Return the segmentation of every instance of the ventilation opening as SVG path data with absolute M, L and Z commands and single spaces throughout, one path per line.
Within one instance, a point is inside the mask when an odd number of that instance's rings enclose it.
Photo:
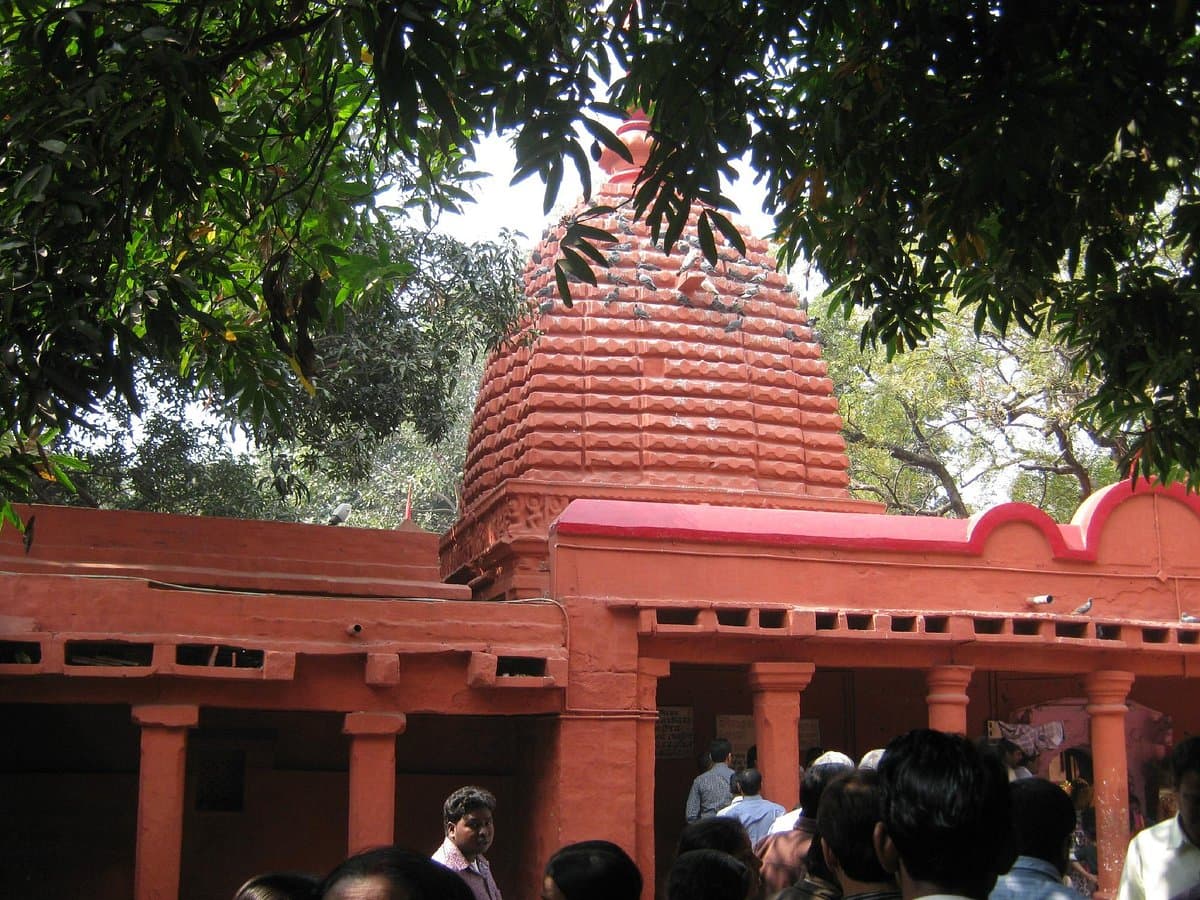
M 891 628 L 893 632 L 908 633 L 916 631 L 916 616 L 893 616 L 891 622 Z
M 847 626 L 849 630 L 860 631 L 869 631 L 872 627 L 872 616 L 863 614 L 847 614 Z
M 1142 633 L 1143 643 L 1152 644 L 1163 644 L 1168 642 L 1168 630 L 1159 628 L 1143 628 Z
M 1122 630 L 1120 625 L 1110 624 L 1096 624 L 1096 635 L 1099 640 L 1120 640 L 1122 635 Z
M 0 664 L 34 664 L 41 662 L 41 646 L 38 642 L 0 641 Z
M 65 661 L 67 665 L 106 667 L 147 667 L 151 665 L 153 654 L 153 644 L 144 643 L 67 641 L 65 652 Z
M 499 656 L 497 662 L 497 677 L 546 677 L 546 660 L 542 658 L 507 656 Z
M 1087 623 L 1055 622 L 1055 636 L 1060 638 L 1081 639 L 1087 637 Z
M 1004 619 L 974 619 L 973 624 L 975 633 L 983 635 L 999 635 L 1004 633 Z
M 786 621 L 786 616 L 784 610 L 759 610 L 759 624 L 761 628 L 768 629 L 780 629 L 785 627 Z
M 817 631 L 826 630 L 836 630 L 838 626 L 838 617 L 836 613 L 817 613 L 815 617 L 815 626 Z
M 1177 632 L 1178 643 L 1186 645 L 1195 645 L 1200 644 L 1200 632 L 1192 630 L 1184 630 L 1182 629 Z
M 699 610 L 691 608 L 660 608 L 656 610 L 657 623 L 667 625 L 684 625 L 693 626 L 697 624 Z
M 749 609 L 718 609 L 716 612 L 718 625 L 727 626 L 743 627 L 747 626 L 749 619 Z
M 1025 636 L 1037 636 L 1040 632 L 1041 622 L 1037 620 L 1022 620 L 1018 619 L 1013 621 L 1013 631 L 1014 635 Z
M 925 618 L 925 633 L 948 633 L 948 617 L 942 616 L 929 616 Z
M 181 666 L 244 668 L 263 668 L 264 650 L 247 649 L 224 645 L 205 645 L 187 644 L 176 647 L 176 663 Z

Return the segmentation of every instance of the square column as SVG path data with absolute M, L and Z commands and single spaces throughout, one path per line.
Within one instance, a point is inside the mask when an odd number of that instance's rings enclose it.
M 635 830 L 636 850 L 634 857 L 643 876 L 645 894 L 653 896 L 655 883 L 655 777 L 656 755 L 657 689 L 659 680 L 670 675 L 670 661 L 655 659 L 638 659 L 638 704 L 642 713 L 637 726 L 636 769 L 636 813 Z
M 753 710 L 759 765 L 763 775 L 763 795 L 791 810 L 799 803 L 800 774 L 799 729 L 801 693 L 807 688 L 815 672 L 815 664 L 799 662 L 761 662 L 750 665 L 749 682 L 753 697 Z
M 967 691 L 974 670 L 972 666 L 954 665 L 941 665 L 931 668 L 927 673 L 927 684 L 928 728 L 944 732 L 965 735 L 967 731 L 967 709 L 969 702 Z
M 1128 808 L 1128 776 L 1125 723 L 1128 693 L 1134 681 L 1133 673 L 1119 671 L 1090 672 L 1084 679 L 1088 702 L 1085 710 L 1089 713 L 1096 816 L 1099 888 L 1098 897 L 1113 897 L 1118 889 L 1123 862 L 1129 839 Z
M 134 900 L 176 900 L 179 892 L 185 791 L 187 732 L 198 724 L 198 707 L 194 705 L 139 705 L 132 708 L 132 719 L 141 727 L 134 891 Z
M 399 713 L 356 712 L 345 715 L 343 733 L 350 735 L 348 851 L 349 855 L 373 847 L 393 844 L 394 839 L 396 776 L 396 736 L 406 729 L 406 715 Z

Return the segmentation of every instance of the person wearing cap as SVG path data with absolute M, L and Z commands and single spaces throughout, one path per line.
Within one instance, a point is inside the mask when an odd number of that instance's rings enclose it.
M 884 754 L 884 748 L 877 748 L 868 751 L 863 755 L 859 762 L 858 767 L 861 770 L 869 770 L 873 771 L 877 770 L 880 762 Z
M 854 769 L 854 762 L 849 756 L 838 751 L 824 751 L 819 754 L 806 766 L 802 776 L 808 771 L 818 766 L 831 765 L 850 769 Z M 780 816 L 772 823 L 768 833 L 774 834 L 792 831 L 803 812 L 803 803 L 796 808 Z

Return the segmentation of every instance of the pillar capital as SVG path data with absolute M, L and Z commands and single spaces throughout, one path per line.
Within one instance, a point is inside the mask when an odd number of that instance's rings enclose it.
M 135 723 L 143 727 L 157 727 L 186 729 L 197 727 L 200 709 L 197 705 L 179 704 L 147 704 L 132 706 L 132 717 Z
M 1124 671 L 1111 670 L 1086 673 L 1084 679 L 1084 685 L 1088 699 L 1087 712 L 1091 715 L 1102 715 L 1106 713 L 1122 714 L 1126 712 L 1128 695 L 1135 679 L 1133 673 Z
M 946 664 L 933 666 L 925 673 L 928 691 L 926 698 L 930 728 L 950 733 L 966 734 L 967 729 L 967 709 L 969 702 L 967 690 L 974 671 L 972 666 Z
M 758 662 L 751 664 L 749 671 L 749 684 L 753 693 L 780 691 L 803 692 L 810 683 L 815 672 L 815 664 L 807 662 Z
M 404 732 L 407 724 L 406 715 L 402 713 L 374 712 L 353 712 L 345 715 L 343 733 L 350 735 L 378 735 L 383 736 L 400 734 Z
M 934 666 L 926 672 L 926 681 L 931 693 L 942 692 L 965 696 L 965 691 L 975 671 L 973 666 L 947 664 Z

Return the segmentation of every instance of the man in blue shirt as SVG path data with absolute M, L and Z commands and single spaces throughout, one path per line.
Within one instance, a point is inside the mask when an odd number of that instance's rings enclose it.
M 760 840 L 766 836 L 775 819 L 786 812 L 782 805 L 768 800 L 761 796 L 762 780 L 761 774 L 757 769 L 747 768 L 732 775 L 730 786 L 733 796 L 730 804 L 718 811 L 717 816 L 734 818 L 742 823 L 750 837 L 752 847 L 757 846 Z
M 1075 827 L 1075 812 L 1070 798 L 1060 787 L 1042 779 L 1028 778 L 1010 782 L 1010 799 L 1018 858 L 1008 873 L 1000 877 L 988 900 L 1082 900 L 1082 895 L 1062 882 L 1068 863 L 1071 835 Z

